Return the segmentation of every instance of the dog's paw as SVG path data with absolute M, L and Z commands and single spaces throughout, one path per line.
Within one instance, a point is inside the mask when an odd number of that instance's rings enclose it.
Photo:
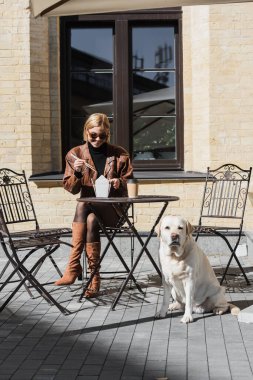
M 180 322 L 183 323 L 189 323 L 193 322 L 193 318 L 191 314 L 184 314 L 184 315 Z
M 165 318 L 167 314 L 167 311 L 159 310 L 161 311 L 158 311 L 155 315 L 155 317 L 156 319 Z
M 168 308 L 169 311 L 180 310 L 184 309 L 183 308 L 183 306 L 178 302 L 174 302 L 170 304 Z
M 235 305 L 231 303 L 229 303 L 228 306 L 232 315 L 237 316 L 238 316 L 239 312 L 240 312 L 240 308 Z
M 193 308 L 193 312 L 198 314 L 202 314 L 206 312 L 206 309 L 202 306 L 196 306 Z
M 228 307 L 224 308 L 226 307 L 220 307 L 218 306 L 213 309 L 213 313 L 217 315 L 221 315 L 225 313 L 228 309 Z

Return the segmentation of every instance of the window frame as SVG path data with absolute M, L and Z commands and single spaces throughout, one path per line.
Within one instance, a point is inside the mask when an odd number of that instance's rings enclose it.
M 176 85 L 176 140 L 177 158 L 174 160 L 133 160 L 133 166 L 135 171 L 154 171 L 183 170 L 184 166 L 184 143 L 183 108 L 182 49 L 182 13 L 181 8 L 174 8 L 172 9 L 152 10 L 118 13 L 73 16 L 63 17 L 60 18 L 60 36 L 61 100 L 62 140 L 62 148 L 63 168 L 65 164 L 65 155 L 69 149 L 71 112 L 70 101 L 70 75 L 68 75 L 70 64 L 70 30 L 72 26 L 90 25 L 114 25 L 115 34 L 114 38 L 115 48 L 115 60 L 117 63 L 114 67 L 113 78 L 117 77 L 117 81 L 113 79 L 113 93 L 114 113 L 113 124 L 116 126 L 114 130 L 112 143 L 124 146 L 130 152 L 132 152 L 132 86 L 131 65 L 131 36 L 130 32 L 131 26 L 138 25 L 167 24 L 168 21 L 176 26 L 177 32 L 175 33 Z M 129 112 L 123 112 L 123 110 L 129 110 Z

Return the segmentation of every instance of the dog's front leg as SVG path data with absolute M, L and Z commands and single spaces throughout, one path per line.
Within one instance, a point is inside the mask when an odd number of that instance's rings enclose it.
M 163 299 L 161 309 L 156 314 L 156 318 L 164 318 L 166 315 L 167 314 L 170 301 L 171 295 L 172 286 L 165 281 L 164 276 L 162 276 L 162 280 L 164 291 Z
M 193 303 L 194 287 L 194 283 L 191 277 L 188 278 L 184 280 L 185 298 L 185 312 L 183 317 L 181 320 L 182 323 L 189 323 L 193 321 L 192 310 L 193 312 Z

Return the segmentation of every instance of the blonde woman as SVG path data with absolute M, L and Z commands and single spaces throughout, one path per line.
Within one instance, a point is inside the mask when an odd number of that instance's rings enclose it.
M 127 196 L 127 188 L 126 183 L 127 179 L 132 177 L 132 167 L 128 152 L 123 148 L 109 143 L 110 131 L 110 125 L 106 114 L 96 113 L 89 117 L 84 126 L 84 136 L 85 144 L 73 148 L 66 154 L 66 167 L 63 181 L 63 185 L 66 190 L 73 194 L 78 194 L 80 191 L 80 197 L 90 197 L 95 196 L 93 185 L 94 181 L 101 175 L 105 176 L 111 184 L 110 196 L 116 197 Z M 82 270 L 80 260 L 84 247 L 87 255 L 88 264 L 90 272 L 92 272 L 100 259 L 100 251 L 101 247 L 98 221 L 90 206 L 82 202 L 77 202 L 76 210 L 72 226 L 72 243 L 73 247 L 71 251 L 67 267 L 62 278 L 55 282 L 56 285 L 68 285 L 74 283 L 77 277 L 81 276 Z M 101 205 L 100 212 L 103 216 L 103 222 L 108 226 L 115 226 L 118 221 L 118 216 L 111 205 Z M 100 288 L 100 274 L 97 272 L 85 294 L 87 298 L 96 296 Z

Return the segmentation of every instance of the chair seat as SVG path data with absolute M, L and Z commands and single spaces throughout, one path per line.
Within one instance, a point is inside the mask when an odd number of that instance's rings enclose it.
M 70 228 L 56 228 L 54 229 L 43 229 L 31 230 L 16 232 L 11 233 L 12 243 L 16 249 L 22 249 L 34 247 L 44 247 L 48 245 L 60 244 L 61 242 L 60 237 L 73 232 Z
M 50 236 L 58 236 L 58 237 L 65 234 L 70 234 L 72 233 L 72 229 L 70 228 L 56 228 L 54 229 L 38 229 L 23 231 L 14 232 L 10 233 L 10 234 L 12 238 L 27 237 L 36 238 Z
M 45 237 L 41 238 L 31 238 L 27 239 L 13 240 L 12 242 L 14 246 L 15 249 L 23 249 L 35 247 L 44 247 L 48 245 L 60 244 L 60 240 L 56 237 Z
M 224 231 L 230 232 L 239 231 L 239 228 L 237 227 L 228 227 L 222 226 L 224 227 L 216 226 L 206 226 L 202 225 L 200 226 L 194 226 L 194 233 L 214 233 L 214 235 L 216 231 L 219 232 L 219 231 L 226 232 Z
M 48 229 L 32 230 L 19 232 L 15 232 L 11 234 L 13 246 L 17 249 L 27 248 L 34 247 L 44 247 L 48 245 L 60 244 L 62 242 L 59 238 L 65 234 L 69 234 L 73 231 L 69 228 L 57 228 L 55 229 Z

